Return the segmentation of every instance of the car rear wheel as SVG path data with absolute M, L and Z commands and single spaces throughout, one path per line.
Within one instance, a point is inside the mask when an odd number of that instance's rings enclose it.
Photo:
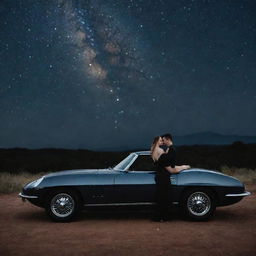
M 205 189 L 199 189 L 201 188 L 197 189 L 193 189 L 186 191 L 184 195 L 183 194 L 182 204 L 182 208 L 184 216 L 189 218 L 190 219 L 199 221 L 202 220 L 206 220 L 210 218 L 213 214 L 216 208 L 216 201 L 213 193 L 209 190 Z
M 68 221 L 72 220 L 76 216 L 79 211 L 81 207 L 81 201 L 79 197 L 75 191 L 71 190 L 59 190 L 51 193 L 48 197 L 47 203 L 45 208 L 47 213 L 50 217 L 52 220 L 61 222 L 62 221 Z

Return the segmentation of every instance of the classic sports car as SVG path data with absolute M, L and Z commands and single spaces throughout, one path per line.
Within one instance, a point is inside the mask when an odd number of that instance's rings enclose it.
M 46 211 L 51 218 L 56 221 L 69 221 L 75 216 L 82 207 L 105 206 L 153 205 L 155 201 L 155 171 L 153 162 L 148 151 L 130 153 L 127 157 L 113 168 L 106 169 L 86 170 L 70 170 L 53 173 L 44 176 L 24 186 L 22 193 L 19 194 L 23 201 L 28 200 L 33 204 L 46 209 Z M 218 172 L 202 169 L 195 169 L 191 168 L 183 171 L 178 174 L 172 174 L 170 178 L 171 187 L 170 196 L 170 205 L 175 204 L 180 206 L 183 213 L 188 217 L 194 220 L 204 220 L 210 217 L 214 213 L 216 206 L 223 206 L 233 204 L 238 202 L 244 197 L 250 194 L 241 182 L 235 178 Z

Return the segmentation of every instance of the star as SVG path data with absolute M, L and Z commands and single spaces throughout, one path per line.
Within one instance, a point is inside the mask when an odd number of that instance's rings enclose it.
M 5 14 L 0 16 L 1 32 L 0 71 L 0 113 L 1 117 L 0 128 L 5 132 L 0 135 L 1 146 L 5 147 L 20 146 L 37 148 L 44 145 L 92 148 L 104 148 L 105 144 L 126 145 L 136 148 L 142 140 L 148 143 L 155 134 L 169 126 L 172 133 L 187 134 L 200 131 L 204 129 L 218 133 L 255 134 L 256 126 L 255 112 L 256 102 L 256 79 L 255 70 L 256 50 L 254 40 L 256 25 L 252 4 L 232 1 L 220 5 L 215 1 L 204 1 L 200 4 L 196 1 L 150 1 L 142 0 L 120 1 L 109 0 L 103 1 L 64 0 L 52 1 L 18 1 L 8 4 L 5 0 L 1 6 Z M 98 134 L 97 142 L 89 135 Z M 225 109 L 224 119 L 220 114 L 221 109 Z M 184 119 L 188 122 L 190 126 L 184 126 Z M 25 145 L 17 145 L 22 141 Z M 162 117 L 168 111 L 167 117 Z M 109 143 L 111 137 L 115 138 Z M 59 127 L 63 127 L 59 133 Z

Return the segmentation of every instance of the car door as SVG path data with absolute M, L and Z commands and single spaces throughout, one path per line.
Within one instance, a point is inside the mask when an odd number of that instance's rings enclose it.
M 115 178 L 115 188 L 117 199 L 120 203 L 150 203 L 155 201 L 155 171 L 124 171 L 119 173 Z
M 136 159 L 134 163 L 130 166 L 128 170 L 124 171 L 120 171 L 119 174 L 115 178 L 115 189 L 118 195 L 118 201 L 126 203 L 147 203 L 155 201 L 155 167 L 153 161 L 149 155 L 139 155 Z

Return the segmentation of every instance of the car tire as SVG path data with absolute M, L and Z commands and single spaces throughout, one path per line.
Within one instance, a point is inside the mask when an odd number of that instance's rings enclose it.
M 183 216 L 191 220 L 198 221 L 208 220 L 213 214 L 216 208 L 216 200 L 214 194 L 210 190 L 202 188 L 194 188 L 196 189 L 192 189 L 185 191 L 185 192 L 182 199 L 182 205 L 181 203 L 182 208 Z
M 67 222 L 73 220 L 81 208 L 81 202 L 80 198 L 77 193 L 73 190 L 69 189 L 70 190 L 64 189 L 59 189 L 61 190 L 56 190 L 50 193 L 47 198 L 46 202 L 45 209 L 50 218 L 54 221 L 59 222 Z

